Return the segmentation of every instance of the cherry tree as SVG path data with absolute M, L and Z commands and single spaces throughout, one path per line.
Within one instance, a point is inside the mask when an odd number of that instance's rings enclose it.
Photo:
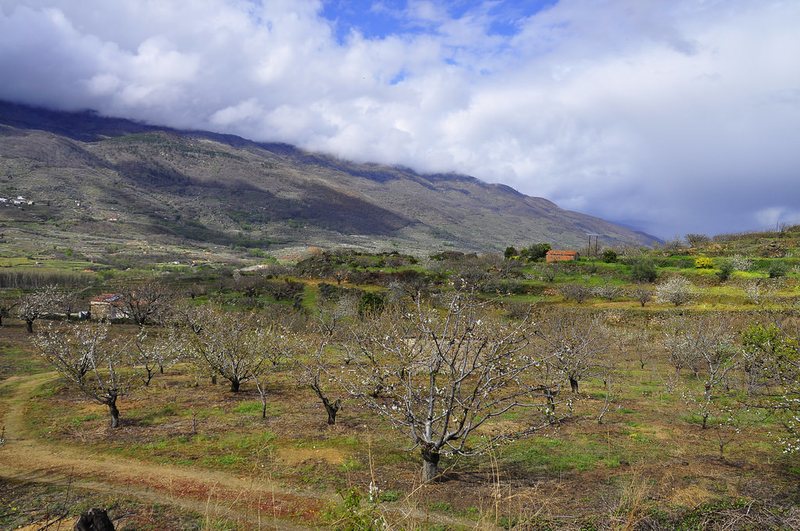
M 171 311 L 175 298 L 174 292 L 161 282 L 151 280 L 138 285 L 124 288 L 121 293 L 120 303 L 122 311 L 139 326 L 143 327 L 148 321 L 163 321 Z
M 656 297 L 659 302 L 664 302 L 673 304 L 677 307 L 690 302 L 694 297 L 694 286 L 689 280 L 681 276 L 673 276 L 663 283 L 658 285 L 656 289 Z
M 149 385 L 156 373 L 163 373 L 165 367 L 173 363 L 180 349 L 182 338 L 173 328 L 157 330 L 151 332 L 143 326 L 132 343 L 129 355 L 145 386 Z
M 33 342 L 47 361 L 75 388 L 99 403 L 108 407 L 111 419 L 111 428 L 119 427 L 119 410 L 117 406 L 117 400 L 135 390 L 140 384 L 133 371 L 126 363 L 125 353 L 129 346 L 127 342 L 109 336 L 109 323 L 85 323 L 57 327 L 52 325 L 35 336 Z
M 342 396 L 337 396 L 331 392 L 331 386 L 327 383 L 335 380 L 329 376 L 327 371 L 332 370 L 329 366 L 330 355 L 329 348 L 329 338 L 325 336 L 318 337 L 306 337 L 302 349 L 303 353 L 295 356 L 295 362 L 299 375 L 299 382 L 303 385 L 307 385 L 317 395 L 327 414 L 327 425 L 335 425 L 336 417 L 342 406 Z
M 504 441 L 532 434 L 546 427 L 553 419 L 548 402 L 544 400 L 545 388 L 537 376 L 545 361 L 532 350 L 531 338 L 534 332 L 534 324 L 529 318 L 513 322 L 501 320 L 494 316 L 490 307 L 467 293 L 458 292 L 439 308 L 426 306 L 419 300 L 409 308 L 395 307 L 371 318 L 370 325 L 355 331 L 349 364 L 340 372 L 332 373 L 351 395 L 388 421 L 420 451 L 423 459 L 422 479 L 428 482 L 439 475 L 439 463 L 442 455 L 475 455 Z M 539 409 L 545 413 L 512 428 L 493 422 L 497 417 L 517 408 Z M 373 393 L 378 385 L 383 391 L 379 394 Z
M 59 304 L 62 296 L 56 285 L 50 285 L 27 294 L 21 297 L 16 305 L 16 313 L 21 319 L 25 321 L 27 331 L 30 335 L 34 333 L 33 325 L 36 320 L 47 314 L 52 313 Z
M 745 354 L 745 369 L 753 380 L 748 384 L 749 402 L 758 408 L 778 413 L 789 436 L 780 439 L 786 453 L 800 453 L 800 321 L 796 312 L 786 314 L 776 313 L 769 314 L 765 322 L 754 322 L 742 331 L 742 341 Z
M 579 382 L 583 379 L 599 375 L 604 371 L 600 357 L 611 344 L 609 335 L 597 316 L 585 311 L 577 310 L 554 309 L 544 313 L 540 317 L 536 331 L 538 347 L 549 355 L 548 359 L 568 380 L 573 393 L 579 393 Z
M 741 361 L 741 351 L 735 340 L 734 326 L 729 315 L 714 313 L 708 313 L 689 317 L 680 317 L 673 319 L 667 330 L 664 344 L 677 370 L 683 364 L 690 366 L 696 379 L 702 386 L 702 390 L 690 387 L 685 390 L 684 397 L 688 404 L 694 407 L 701 419 L 702 429 L 709 427 L 709 419 L 721 412 L 718 406 L 720 391 L 725 389 L 729 378 Z
M 256 312 L 249 312 L 226 310 L 216 306 L 208 305 L 187 313 L 186 318 L 188 326 L 185 331 L 183 347 L 187 355 L 205 372 L 212 376 L 220 376 L 228 380 L 231 392 L 238 392 L 242 383 L 257 379 L 277 364 L 282 351 L 274 343 L 276 330 Z

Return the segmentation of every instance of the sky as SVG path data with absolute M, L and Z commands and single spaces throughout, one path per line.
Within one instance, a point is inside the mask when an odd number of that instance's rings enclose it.
M 564 208 L 598 216 L 666 239 L 691 233 L 715 234 L 762 229 L 800 220 L 800 0 L 260 0 L 0 0 L 0 99 L 66 110 L 94 109 L 102 114 L 180 128 L 194 128 L 235 134 L 258 141 L 278 141 L 356 161 L 404 165 L 420 172 L 455 172 L 509 185 L 528 195 L 547 198 Z

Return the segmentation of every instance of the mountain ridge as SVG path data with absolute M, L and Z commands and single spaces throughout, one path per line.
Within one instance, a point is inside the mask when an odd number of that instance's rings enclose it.
M 167 243 L 188 240 L 198 245 L 211 244 L 273 249 L 301 245 L 327 246 L 350 245 L 373 250 L 434 251 L 446 248 L 470 251 L 500 251 L 507 246 L 546 242 L 558 247 L 580 248 L 586 244 L 586 233 L 599 233 L 603 245 L 651 246 L 656 238 L 598 218 L 567 210 L 546 199 L 527 196 L 504 184 L 485 183 L 474 177 L 456 174 L 421 174 L 405 167 L 351 162 L 334 156 L 310 152 L 288 144 L 252 141 L 234 135 L 204 131 L 184 131 L 116 118 L 107 118 L 90 111 L 62 112 L 0 101 L 0 196 L 32 196 L 38 205 L 28 211 L 27 222 L 45 221 L 62 230 L 69 228 L 73 233 L 147 237 Z M 20 213 L 2 212 L 0 219 L 13 223 Z M 124 221 L 125 226 L 108 227 L 109 220 Z

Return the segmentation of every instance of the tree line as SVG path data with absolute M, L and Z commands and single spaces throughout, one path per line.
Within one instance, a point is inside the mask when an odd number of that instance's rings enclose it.
M 108 408 L 112 427 L 120 426 L 119 399 L 149 385 L 152 379 L 175 365 L 194 372 L 201 380 L 226 382 L 234 394 L 247 384 L 257 388 L 265 418 L 274 376 L 290 371 L 301 386 L 324 406 L 327 424 L 334 424 L 344 400 L 356 401 L 393 426 L 393 432 L 420 452 L 424 480 L 431 480 L 439 474 L 441 455 L 477 455 L 503 442 L 544 432 L 571 414 L 573 401 L 580 398 L 582 382 L 591 378 L 603 386 L 605 398 L 597 405 L 597 422 L 603 422 L 627 376 L 614 364 L 619 352 L 636 353 L 643 369 L 659 351 L 676 372 L 668 380 L 704 429 L 716 431 L 721 454 L 742 425 L 763 411 L 780 418 L 785 430 L 782 442 L 789 451 L 800 449 L 800 353 L 800 322 L 793 310 L 768 311 L 744 320 L 730 313 L 676 314 L 664 319 L 657 337 L 616 327 L 603 313 L 580 308 L 541 308 L 533 304 L 511 310 L 499 301 L 482 297 L 467 285 L 401 294 L 370 305 L 345 293 L 321 300 L 313 310 L 295 311 L 291 307 L 247 310 L 177 299 L 172 292 L 156 282 L 133 287 L 124 297 L 137 333 L 125 333 L 108 322 L 52 321 L 31 337 L 35 347 L 71 386 Z M 521 413 L 522 423 L 495 422 L 511 412 Z M 47 287 L 40 295 L 53 296 Z

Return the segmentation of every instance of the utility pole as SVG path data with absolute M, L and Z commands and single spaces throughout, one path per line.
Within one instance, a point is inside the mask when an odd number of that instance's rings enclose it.
M 599 238 L 600 234 L 594 233 L 587 233 L 588 239 L 589 237 L 588 244 L 588 252 L 590 256 L 597 257 L 599 246 Z M 592 238 L 594 238 L 594 252 L 592 249 Z

